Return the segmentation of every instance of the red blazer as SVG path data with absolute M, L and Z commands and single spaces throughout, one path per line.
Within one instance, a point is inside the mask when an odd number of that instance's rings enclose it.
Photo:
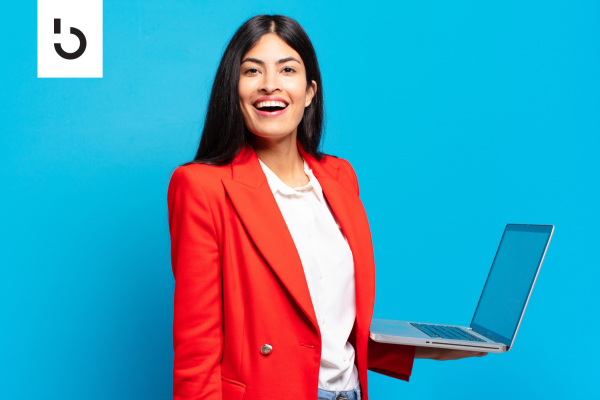
M 175 279 L 173 336 L 174 349 L 173 399 L 248 400 L 265 400 L 283 398 L 290 394 L 299 399 L 317 399 L 321 346 L 320 333 L 300 259 L 291 236 L 254 151 L 246 145 L 231 164 L 223 166 L 193 164 L 177 168 L 170 181 L 168 192 L 169 223 L 171 236 L 172 266 Z M 316 176 L 352 250 L 354 262 L 357 318 L 349 338 L 356 352 L 355 358 L 364 399 L 368 399 L 367 369 L 408 381 L 414 360 L 414 347 L 376 343 L 369 338 L 375 292 L 375 271 L 371 236 L 366 214 L 360 199 L 356 175 L 348 161 L 330 155 L 318 162 L 298 145 L 298 149 Z M 264 343 L 273 346 L 270 355 L 260 354 Z

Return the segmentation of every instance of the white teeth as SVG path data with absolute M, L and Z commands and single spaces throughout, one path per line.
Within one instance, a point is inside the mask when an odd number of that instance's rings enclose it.
M 255 106 L 256 108 L 269 107 L 281 107 L 285 108 L 286 106 L 286 104 L 284 102 L 280 101 L 261 101 L 263 102 L 256 103 Z

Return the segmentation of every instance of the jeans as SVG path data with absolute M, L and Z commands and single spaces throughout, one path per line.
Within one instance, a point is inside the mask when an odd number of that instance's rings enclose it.
M 358 388 L 353 390 L 347 391 L 329 391 L 322 389 L 318 388 L 318 400 L 361 400 L 362 396 L 360 386 Z

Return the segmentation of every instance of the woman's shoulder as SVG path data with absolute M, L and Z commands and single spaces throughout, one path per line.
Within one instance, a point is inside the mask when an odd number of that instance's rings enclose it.
M 359 189 L 357 176 L 354 169 L 351 164 L 347 159 L 341 158 L 334 155 L 324 154 L 322 159 L 320 163 L 327 168 L 333 168 L 339 170 L 339 179 L 343 181 L 348 178 L 354 189 L 355 189 L 358 195 Z
M 347 171 L 354 171 L 352 166 L 348 160 L 334 155 L 328 154 L 324 154 L 320 164 L 333 167 L 340 170 Z
M 170 190 L 177 188 L 182 188 L 185 190 L 200 190 L 206 193 L 217 191 L 222 187 L 221 180 L 224 177 L 230 177 L 231 173 L 231 169 L 229 165 L 218 166 L 192 162 L 181 165 L 176 168 L 171 176 L 169 186 Z

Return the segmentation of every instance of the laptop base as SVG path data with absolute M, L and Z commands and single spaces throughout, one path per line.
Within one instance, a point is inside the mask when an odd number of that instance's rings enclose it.
M 411 321 L 401 321 L 382 319 L 373 319 L 371 325 L 370 334 L 370 338 L 377 342 L 418 346 L 454 349 L 470 351 L 501 353 L 508 351 L 507 345 L 495 341 L 480 334 L 468 327 L 452 325 L 442 325 L 453 327 L 460 328 L 482 341 L 474 341 L 450 339 L 429 336 L 411 324 L 423 324 L 423 323 Z

